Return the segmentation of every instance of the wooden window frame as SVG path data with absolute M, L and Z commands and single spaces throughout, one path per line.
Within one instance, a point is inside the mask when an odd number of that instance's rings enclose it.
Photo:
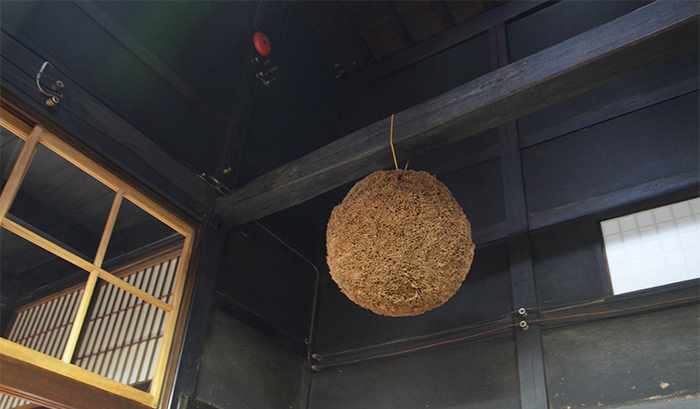
M 26 399 L 51 407 L 81 407 L 81 402 L 65 402 L 71 398 L 61 399 L 60 391 L 32 390 L 30 382 L 21 382 L 21 377 L 6 376 L 10 367 L 22 372 L 30 369 L 37 374 L 48 376 L 56 375 L 63 378 L 76 387 L 94 388 L 115 396 L 121 407 L 157 408 L 165 399 L 164 387 L 179 314 L 183 297 L 187 272 L 191 259 L 195 237 L 195 228 L 160 205 L 52 133 L 37 125 L 32 126 L 0 107 L 0 125 L 25 141 L 11 174 L 0 196 L 0 226 L 86 271 L 90 274 L 61 360 L 57 359 L 7 340 L 0 337 L 0 365 L 8 369 L 5 376 L 0 377 L 0 392 Z M 39 144 L 44 145 L 115 192 L 115 198 L 94 261 L 88 261 L 8 219 L 7 214 L 26 174 Z M 155 371 L 148 393 L 104 377 L 71 364 L 72 359 L 98 277 L 122 289 L 168 313 Z M 102 264 L 121 203 L 125 198 L 183 236 L 184 240 L 170 305 L 137 288 L 111 273 L 102 269 Z M 87 402 L 87 407 L 95 407 L 93 402 Z

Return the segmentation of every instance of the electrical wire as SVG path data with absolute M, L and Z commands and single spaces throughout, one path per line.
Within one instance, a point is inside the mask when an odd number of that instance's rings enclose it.
M 512 328 L 520 326 L 518 322 L 494 329 L 463 337 L 429 344 L 418 347 L 407 349 L 385 354 L 381 354 L 357 359 L 324 365 L 313 365 L 313 370 L 319 370 L 342 366 L 384 358 L 400 356 L 415 352 L 452 344 L 489 335 Z M 660 302 L 634 307 L 625 308 L 606 311 L 569 315 L 567 316 L 537 319 L 526 321 L 529 324 L 538 324 L 568 319 L 601 316 L 615 314 L 623 312 L 637 311 L 672 304 L 681 303 L 687 301 L 698 301 L 700 296 L 694 296 Z M 508 315 L 514 314 L 514 312 Z
M 308 346 L 307 351 L 309 360 L 311 357 L 311 349 L 314 341 L 313 334 L 314 324 L 316 319 L 319 287 L 320 283 L 320 273 L 316 265 L 301 253 L 292 247 L 285 241 L 268 229 L 257 220 L 253 222 L 284 246 L 295 254 L 312 267 L 316 275 L 316 280 L 313 300 L 312 305 L 310 328 L 308 337 L 306 341 Z
M 17 56 L 6 48 L 2 47 L 0 49 L 4 55 L 9 55 L 15 60 L 27 66 L 30 70 L 35 73 L 31 74 L 33 76 L 41 70 L 35 67 L 31 64 L 25 61 Z M 54 82 L 58 80 L 45 73 L 42 73 L 42 77 L 44 77 Z M 14 63 L 13 61 L 6 57 L 5 57 L 9 62 Z M 15 64 L 15 66 L 20 67 Z
M 520 324 L 510 324 L 505 326 L 475 334 L 455 339 L 448 340 L 400 351 L 367 357 L 349 361 L 347 361 L 320 366 L 316 366 L 317 369 L 324 369 L 358 363 L 377 359 L 403 355 L 427 349 L 431 349 L 440 346 L 447 345 L 499 332 L 511 328 L 516 327 Z
M 257 8 L 256 13 L 253 24 L 254 29 L 257 31 L 259 31 L 259 30 L 256 24 L 257 22 L 258 17 L 260 9 L 262 2 L 262 0 L 260 0 L 260 1 Z
M 21 75 L 13 71 L 9 70 L 5 69 L 7 70 L 3 70 L 3 75 L 8 74 L 8 73 L 14 76 L 20 81 L 39 92 L 39 91 L 34 83 L 29 81 L 26 79 Z M 16 68 L 20 69 L 19 67 Z
M 56 86 L 64 87 L 63 83 L 45 74 L 44 70 L 48 66 L 54 67 L 49 61 L 44 61 L 41 68 L 37 69 L 5 48 L 2 48 L 3 58 L 5 60 L 12 66 L 22 73 L 33 78 L 33 82 L 30 83 L 18 73 L 10 70 L 5 70 L 13 75 L 20 81 L 28 85 L 43 95 L 50 98 L 47 104 L 52 100 L 54 104 L 59 102 L 63 94 L 50 90 L 44 90 L 41 83 L 41 77 L 52 79 Z M 35 73 L 35 74 L 27 72 L 26 68 L 20 66 L 17 62 L 18 62 L 29 68 L 29 70 Z M 12 58 L 8 58 L 9 54 Z
M 537 319 L 528 321 L 528 323 L 534 324 L 568 319 L 588 317 L 612 314 L 617 314 L 617 313 L 634 311 L 656 307 L 669 304 L 680 303 L 687 301 L 696 300 L 700 299 L 699 295 L 694 297 L 689 297 L 649 304 L 641 306 L 625 308 L 620 309 L 596 312 L 570 315 L 567 316 Z

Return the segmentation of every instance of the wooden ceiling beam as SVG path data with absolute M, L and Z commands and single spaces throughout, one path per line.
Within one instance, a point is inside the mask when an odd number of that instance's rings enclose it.
M 468 137 L 508 122 L 643 68 L 698 47 L 698 10 L 694 2 L 675 2 L 657 1 L 613 21 L 492 72 L 429 101 L 397 114 L 394 121 L 394 142 L 399 156 L 408 156 L 413 153 Z M 353 133 L 301 158 L 258 178 L 234 193 L 218 199 L 214 212 L 229 226 L 236 226 L 257 219 L 303 202 L 330 190 L 393 164 L 388 140 L 389 122 L 388 118 Z
M 535 0 L 523 2 L 511 2 L 476 17 L 415 45 L 405 50 L 387 57 L 368 67 L 338 81 L 338 85 L 342 93 L 346 93 L 371 83 L 411 65 L 430 57 L 485 32 L 497 24 L 527 12 L 544 4 L 546 0 Z

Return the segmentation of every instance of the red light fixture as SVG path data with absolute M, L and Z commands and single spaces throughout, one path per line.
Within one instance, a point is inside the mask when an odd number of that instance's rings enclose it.
M 271 46 L 270 42 L 268 38 L 264 33 L 260 32 L 256 32 L 253 37 L 253 42 L 256 49 L 259 54 L 263 56 L 268 56 L 271 52 Z

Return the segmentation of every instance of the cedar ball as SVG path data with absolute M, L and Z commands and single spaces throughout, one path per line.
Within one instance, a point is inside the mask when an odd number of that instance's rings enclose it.
M 457 292 L 472 264 L 475 246 L 472 241 L 470 224 L 458 203 L 444 185 L 428 173 L 409 170 L 377 171 L 357 183 L 338 206 L 333 209 L 327 228 L 327 260 L 332 278 L 348 298 L 357 304 L 378 314 L 390 316 L 409 316 L 418 315 L 442 305 Z

